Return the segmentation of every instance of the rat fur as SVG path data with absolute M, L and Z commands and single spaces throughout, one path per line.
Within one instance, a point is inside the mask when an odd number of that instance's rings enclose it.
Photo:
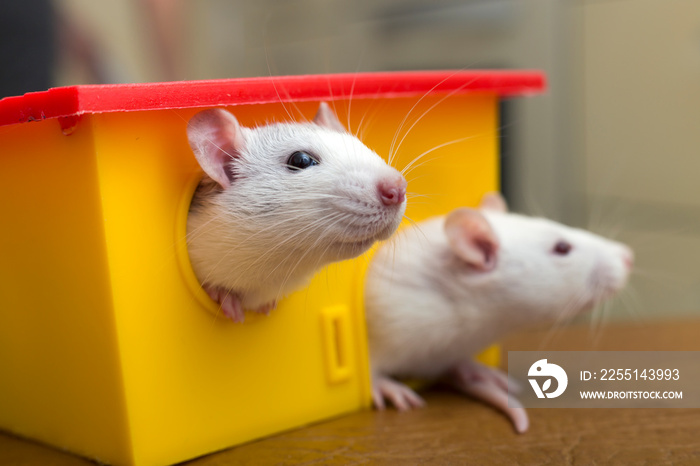
M 371 263 L 367 274 L 365 296 L 375 406 L 382 409 L 387 398 L 399 409 L 405 410 L 424 405 L 421 397 L 395 378 L 443 379 L 460 390 L 494 406 L 509 416 L 518 432 L 525 432 L 529 421 L 523 408 L 508 402 L 509 379 L 501 372 L 474 362 L 473 357 L 481 350 L 513 331 L 544 322 L 550 322 L 588 310 L 625 287 L 633 261 L 633 252 L 626 246 L 579 229 L 571 228 L 546 219 L 529 217 L 508 213 L 501 195 L 491 194 L 484 198 L 480 209 L 460 208 L 445 216 L 433 218 L 398 233 L 392 241 L 380 248 Z
M 398 171 L 386 164 L 382 158 L 346 131 L 328 105 L 322 103 L 313 121 L 308 123 L 276 123 L 253 128 L 242 127 L 232 114 L 222 109 L 205 110 L 195 115 L 188 123 L 187 132 L 191 148 L 205 174 L 193 198 L 189 214 L 187 244 L 192 265 L 198 278 L 209 295 L 218 302 L 224 315 L 237 322 L 244 321 L 244 309 L 267 313 L 274 307 L 278 299 L 305 285 L 316 271 L 329 263 L 359 256 L 379 240 L 386 239 L 396 230 L 404 214 L 406 181 Z M 305 162 L 303 168 L 293 165 L 299 161 Z

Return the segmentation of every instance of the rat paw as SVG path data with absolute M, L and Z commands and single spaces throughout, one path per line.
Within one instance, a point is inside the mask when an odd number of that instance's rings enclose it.
M 276 300 L 274 300 L 261 306 L 255 309 L 253 309 L 254 312 L 262 314 L 269 316 L 270 312 L 276 308 L 276 304 L 277 304 Z
M 446 377 L 445 382 L 462 392 L 487 404 L 492 406 L 509 417 L 517 433 L 524 433 L 529 428 L 529 420 L 526 412 L 518 400 L 513 397 L 509 397 L 509 392 L 514 393 L 521 391 L 519 385 L 509 381 L 507 375 L 499 370 L 483 365 L 474 361 L 465 361 L 454 367 Z
M 377 377 L 372 386 L 372 395 L 374 404 L 377 410 L 384 410 L 386 406 L 384 400 L 387 399 L 395 406 L 398 411 L 407 411 L 416 408 L 424 407 L 425 403 L 423 399 L 409 387 L 388 377 Z
M 241 302 L 241 301 L 238 295 L 229 290 L 205 285 L 204 289 L 211 298 L 213 300 L 219 304 L 221 312 L 229 319 L 236 323 L 240 323 L 244 322 L 245 316 Z

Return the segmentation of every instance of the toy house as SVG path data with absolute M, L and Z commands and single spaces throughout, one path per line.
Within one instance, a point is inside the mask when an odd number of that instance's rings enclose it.
M 320 101 L 328 102 L 353 133 L 383 157 L 395 151 L 394 166 L 401 169 L 420 156 L 407 176 L 411 198 L 405 215 L 415 221 L 464 205 L 475 205 L 484 192 L 498 189 L 498 101 L 502 98 L 538 93 L 544 88 L 544 77 L 538 72 L 409 72 L 261 78 L 173 83 L 66 87 L 0 100 L 0 208 L 2 223 L 0 241 L 0 429 L 113 465 L 168 465 L 288 429 L 371 406 L 362 288 L 366 257 L 334 264 L 318 274 L 309 287 L 287 297 L 269 317 L 249 313 L 243 325 L 216 316 L 216 305 L 201 288 L 189 264 L 185 239 L 188 204 L 202 174 L 188 145 L 185 130 L 188 119 L 203 108 L 226 107 L 247 127 L 273 120 L 311 119 Z

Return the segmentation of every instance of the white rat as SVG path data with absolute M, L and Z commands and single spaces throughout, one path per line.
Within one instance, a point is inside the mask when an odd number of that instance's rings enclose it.
M 187 127 L 189 143 L 205 175 L 194 195 L 189 212 L 187 244 L 193 269 L 209 296 L 220 304 L 223 314 L 237 322 L 244 321 L 244 309 L 267 313 L 275 307 L 277 299 L 306 284 L 315 271 L 330 263 L 358 256 L 372 246 L 375 241 L 388 238 L 400 224 L 405 208 L 406 181 L 398 171 L 388 166 L 382 158 L 347 132 L 327 104 L 322 102 L 312 123 L 278 123 L 252 128 L 242 127 L 231 113 L 222 109 L 205 110 L 191 118 Z
M 633 253 L 628 247 L 585 231 L 564 226 L 549 220 L 508 213 L 504 200 L 497 193 L 485 196 L 479 209 L 459 208 L 444 216 L 433 218 L 398 233 L 393 240 L 379 249 L 371 262 L 366 281 L 365 299 L 375 407 L 383 410 L 386 398 L 401 411 L 424 405 L 420 395 L 393 378 L 443 379 L 461 391 L 494 406 L 511 418 L 517 432 L 526 432 L 529 422 L 525 409 L 508 403 L 508 377 L 501 372 L 475 362 L 472 358 L 480 351 L 512 331 L 585 311 L 617 292 L 625 285 L 633 262 Z

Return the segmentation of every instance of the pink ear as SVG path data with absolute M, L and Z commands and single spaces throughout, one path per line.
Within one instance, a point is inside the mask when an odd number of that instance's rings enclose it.
M 489 271 L 494 269 L 496 265 L 499 246 L 498 240 L 493 230 L 484 215 L 477 210 L 466 208 L 462 208 L 452 211 L 445 219 L 445 232 L 451 248 L 455 255 L 476 269 L 483 271 Z
M 325 128 L 340 132 L 346 132 L 345 127 L 341 124 L 336 115 L 329 106 L 325 102 L 321 102 L 318 110 L 313 120 L 313 123 Z
M 188 121 L 187 133 L 190 146 L 199 164 L 206 174 L 214 180 L 224 189 L 230 186 L 232 178 L 228 165 L 239 153 L 245 144 L 239 123 L 231 113 L 222 109 L 209 109 L 198 113 Z
M 504 213 L 508 212 L 508 208 L 507 204 L 505 200 L 500 193 L 496 192 L 489 192 L 484 195 L 481 200 L 479 208 L 484 209 L 491 210 Z

